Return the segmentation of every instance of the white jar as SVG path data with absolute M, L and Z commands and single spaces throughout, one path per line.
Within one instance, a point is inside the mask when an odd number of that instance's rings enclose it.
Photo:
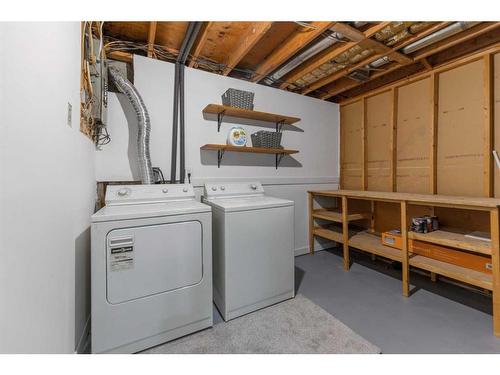
M 233 126 L 229 131 L 227 139 L 227 144 L 233 146 L 242 147 L 246 146 L 247 140 L 247 135 L 245 130 L 240 126 Z

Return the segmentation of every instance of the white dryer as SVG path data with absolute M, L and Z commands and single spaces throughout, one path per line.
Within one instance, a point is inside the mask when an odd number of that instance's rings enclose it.
M 126 186 L 108 186 L 106 194 L 106 206 L 92 216 L 91 285 L 91 333 L 92 353 L 133 353 L 211 326 L 213 322 L 212 287 L 211 207 L 195 200 L 192 185 L 130 185 Z
M 226 321 L 259 309 L 294 297 L 294 201 L 265 196 L 261 183 L 254 183 L 214 183 L 205 184 L 204 193 L 204 202 L 212 206 L 213 230 L 213 265 L 214 301 L 222 316 Z

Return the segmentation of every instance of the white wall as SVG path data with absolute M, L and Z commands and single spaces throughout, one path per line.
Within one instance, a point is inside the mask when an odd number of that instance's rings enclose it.
M 185 79 L 186 102 L 185 106 L 186 120 L 186 167 L 192 170 L 194 186 L 201 186 L 205 181 L 250 179 L 262 181 L 266 186 L 266 192 L 275 196 L 293 199 L 296 205 L 295 232 L 296 236 L 295 242 L 296 254 L 305 253 L 307 249 L 307 220 L 306 191 L 310 189 L 331 189 L 337 187 L 338 179 L 339 110 L 336 104 L 190 68 L 186 68 Z M 284 130 L 282 143 L 288 148 L 301 151 L 292 158 L 285 158 L 277 171 L 274 166 L 274 155 L 265 155 L 225 153 L 221 168 L 217 168 L 217 153 L 213 151 L 200 151 L 200 146 L 209 143 L 225 143 L 228 130 L 235 124 L 223 123 L 220 134 L 217 130 L 217 122 L 204 119 L 201 111 L 208 103 L 221 103 L 221 95 L 229 87 L 255 92 L 255 109 L 298 117 L 302 119 L 297 125 L 298 131 Z M 134 82 L 141 94 L 150 113 L 152 126 L 151 137 L 151 154 L 153 165 L 161 167 L 167 179 L 170 175 L 174 64 L 136 56 L 134 60 Z M 101 181 L 126 181 L 139 179 L 136 159 L 136 121 L 130 106 L 121 94 L 109 94 L 108 124 L 112 142 L 96 153 L 96 180 Z M 254 125 L 244 125 L 249 134 L 265 128 Z
M 72 353 L 80 338 L 89 312 L 88 286 L 89 256 L 89 216 L 93 211 L 95 193 L 94 146 L 79 130 L 79 106 L 80 26 L 78 22 L 66 23 L 0 23 L 0 111 L 1 115 L 0 164 L 0 353 Z M 72 129 L 66 123 L 68 102 L 73 106 Z

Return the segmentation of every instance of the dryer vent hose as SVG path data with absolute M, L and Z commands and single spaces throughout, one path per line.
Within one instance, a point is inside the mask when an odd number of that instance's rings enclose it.
M 140 176 L 142 184 L 154 184 L 154 178 L 150 154 L 150 135 L 151 127 L 149 114 L 142 98 L 138 91 L 135 87 L 128 79 L 123 76 L 117 68 L 110 66 L 108 69 L 109 75 L 112 81 L 113 81 L 120 92 L 126 95 L 134 110 L 138 121 L 138 134 L 137 141 Z

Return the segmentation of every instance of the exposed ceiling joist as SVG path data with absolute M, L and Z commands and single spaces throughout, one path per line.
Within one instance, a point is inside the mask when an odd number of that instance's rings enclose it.
M 148 37 L 148 47 L 147 56 L 152 58 L 153 54 L 157 27 L 157 22 L 152 20 L 149 24 Z
M 456 35 L 433 44 L 429 47 L 422 50 L 413 55 L 414 61 L 417 62 L 427 57 L 451 47 L 456 44 L 464 42 L 500 27 L 500 23 L 486 22 Z M 394 64 L 389 66 L 385 69 L 372 75 L 367 82 L 345 81 L 339 83 L 328 89 L 328 91 L 320 96 L 321 99 L 327 99 L 367 83 L 382 76 L 393 72 L 398 69 L 410 64 Z M 400 48 L 414 41 L 405 41 L 404 45 L 401 45 L 396 48 Z M 425 66 L 425 62 L 421 63 Z M 338 80 L 341 77 L 337 77 Z
M 285 77 L 285 81 L 280 86 L 281 90 L 287 87 L 292 83 L 309 73 L 355 46 L 361 42 L 361 40 L 352 41 L 343 44 L 337 43 L 314 56 L 302 64 L 291 72 Z M 338 32 L 349 30 L 349 34 L 353 39 L 358 38 L 362 35 L 362 40 L 369 38 L 387 26 L 391 22 L 381 22 L 371 27 L 364 32 L 363 33 L 356 29 L 348 25 L 337 21 L 332 27 L 335 31 L 339 30 Z
M 360 84 L 359 82 L 351 80 L 340 82 L 336 82 L 350 73 L 374 62 L 388 53 L 378 53 L 358 63 L 351 67 L 345 68 L 333 74 L 332 79 L 333 77 L 332 83 L 337 83 L 330 86 L 329 85 L 326 91 L 318 97 L 324 100 L 340 93 L 337 91 L 340 90 L 344 87 L 352 88 Z M 406 46 L 451 24 L 451 22 L 441 22 L 412 36 L 394 46 L 390 52 L 398 50 Z M 396 68 L 398 64 L 393 64 L 392 67 Z M 378 76 L 377 73 L 373 74 Z
M 310 22 L 311 28 L 304 28 L 300 31 L 295 33 L 290 37 L 259 65 L 255 71 L 254 75 L 251 80 L 253 82 L 258 82 L 267 76 L 271 72 L 278 68 L 282 64 L 290 58 L 301 49 L 317 37 L 332 25 L 332 22 Z
M 235 51 L 228 57 L 225 68 L 222 73 L 224 75 L 228 75 L 246 55 L 261 39 L 265 34 L 272 26 L 273 22 L 257 22 L 243 36 L 239 45 Z

